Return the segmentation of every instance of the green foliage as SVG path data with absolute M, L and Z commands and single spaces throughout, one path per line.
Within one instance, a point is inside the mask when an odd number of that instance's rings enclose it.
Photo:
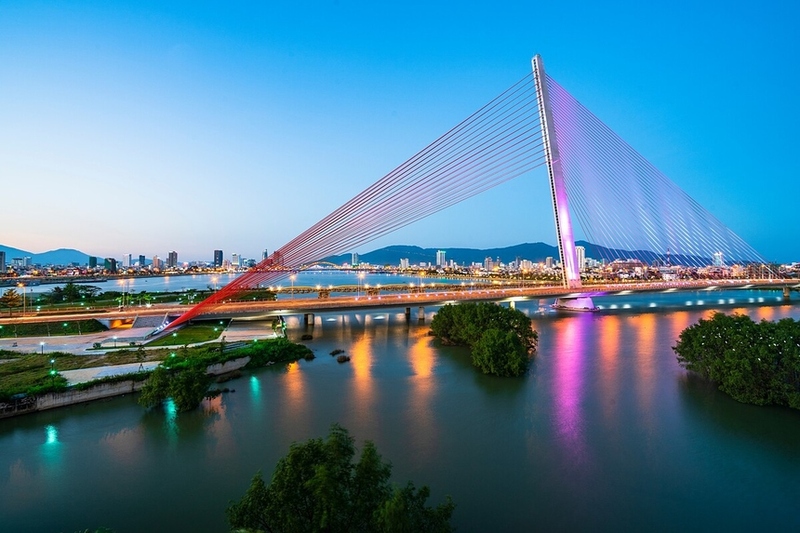
M 175 373 L 170 383 L 170 394 L 179 412 L 182 412 L 194 409 L 201 403 L 212 380 L 206 373 L 205 368 L 196 367 L 180 371 Z
M 715 313 L 709 320 L 703 319 L 681 332 L 678 342 L 673 348 L 681 365 L 687 369 L 698 373 L 717 384 L 721 390 L 741 402 L 760 405 L 771 404 L 785 405 L 800 409 L 800 322 L 789 318 L 774 322 L 763 321 L 756 323 L 746 316 Z
M 309 531 L 350 532 L 384 531 L 388 532 L 417 531 L 452 531 L 449 522 L 454 506 L 448 497 L 446 503 L 434 508 L 427 507 L 426 503 L 430 490 L 423 486 L 418 492 L 410 482 L 405 488 L 392 490 L 389 484 L 391 465 L 383 461 L 373 443 L 367 441 L 358 461 L 354 463 L 356 451 L 353 439 L 344 428 L 334 423 L 326 440 L 312 439 L 303 443 L 293 443 L 287 455 L 279 461 L 269 485 L 265 484 L 260 473 L 256 474 L 242 499 L 231 503 L 226 512 L 231 528 L 258 531 L 304 532 Z
M 22 305 L 22 298 L 19 294 L 15 289 L 7 289 L 0 298 L 0 307 L 9 309 L 9 314 L 11 314 L 11 309 Z
M 172 398 L 178 411 L 183 412 L 195 409 L 202 401 L 211 382 L 211 378 L 206 373 L 204 367 L 197 366 L 176 370 L 170 370 L 160 364 L 150 375 L 142 389 L 139 399 L 140 405 L 149 408 L 157 406 L 168 398 Z
M 46 322 L 15 324 L 7 324 L 0 328 L 0 338 L 5 337 L 23 337 L 40 336 L 71 335 L 84 334 L 98 332 L 109 329 L 95 319 L 83 319 L 81 320 L 71 320 L 63 322 Z
M 473 365 L 480 369 L 484 374 L 490 374 L 500 376 L 517 376 L 523 374 L 527 369 L 529 360 L 527 352 L 516 334 L 512 331 L 502 331 L 498 329 L 487 329 L 472 347 L 472 359 Z
M 433 508 L 425 506 L 430 493 L 429 487 L 423 486 L 417 491 L 411 481 L 404 488 L 396 488 L 392 496 L 383 503 L 376 513 L 376 520 L 379 530 L 388 533 L 445 532 L 453 531 L 449 521 L 456 506 L 448 496 L 445 503 Z
M 159 364 L 152 372 L 141 390 L 141 393 L 138 400 L 139 404 L 148 408 L 154 407 L 160 405 L 169 395 L 171 380 L 171 376 L 169 370 Z
M 237 357 L 250 356 L 251 360 L 247 366 L 251 368 L 260 367 L 270 363 L 278 362 L 293 361 L 304 358 L 313 353 L 310 349 L 303 345 L 294 343 L 283 337 L 255 342 L 239 349 L 236 352 Z
M 445 343 L 470 346 L 473 365 L 480 369 L 483 373 L 504 376 L 517 376 L 526 373 L 530 361 L 528 354 L 535 351 L 538 339 L 537 332 L 532 329 L 530 318 L 520 311 L 490 303 L 465 303 L 456 305 L 447 304 L 438 310 L 431 324 L 431 331 Z

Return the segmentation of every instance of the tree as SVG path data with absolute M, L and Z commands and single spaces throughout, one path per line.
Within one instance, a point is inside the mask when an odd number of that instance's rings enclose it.
M 140 396 L 138 400 L 139 404 L 148 408 L 154 407 L 160 405 L 169 395 L 171 378 L 169 370 L 160 365 L 154 369 L 142 388 Z
M 787 405 L 794 408 L 800 408 L 800 323 L 790 318 L 774 323 L 763 320 L 759 323 L 753 322 L 749 317 L 741 315 L 728 316 L 722 313 L 716 313 L 709 319 L 703 319 L 681 332 L 678 342 L 673 348 L 680 364 L 688 370 L 696 372 L 718 385 L 719 389 L 739 401 L 760 405 L 770 404 Z
M 19 294 L 15 289 L 7 289 L 0 298 L 0 307 L 9 308 L 9 316 L 11 316 L 11 309 L 16 307 L 20 307 L 22 303 L 22 298 Z
M 490 329 L 485 331 L 478 341 L 472 346 L 472 363 L 484 373 L 501 376 L 516 376 L 526 372 L 529 361 L 526 350 L 517 336 L 513 331 L 503 331 L 496 329 Z
M 485 373 L 503 376 L 517 376 L 526 372 L 529 364 L 528 354 L 536 350 L 538 335 L 532 328 L 530 319 L 520 311 L 490 303 L 467 303 L 455 305 L 449 304 L 439 309 L 431 324 L 431 332 L 447 344 L 464 345 L 471 347 L 473 365 Z
M 431 491 L 425 486 L 417 492 L 410 482 L 405 488 L 392 490 L 389 484 L 391 465 L 383 461 L 372 441 L 366 441 L 358 462 L 354 463 L 355 451 L 354 440 L 343 427 L 333 424 L 326 440 L 312 439 L 303 443 L 292 443 L 288 455 L 279 460 L 269 485 L 265 484 L 259 471 L 242 499 L 231 503 L 226 512 L 231 528 L 258 531 L 304 532 L 309 531 L 348 532 L 385 531 L 452 531 L 449 521 L 455 507 L 448 497 L 446 503 L 433 508 L 424 505 Z
M 211 380 L 202 367 L 193 367 L 172 371 L 163 366 L 159 365 L 151 374 L 143 386 L 139 400 L 140 405 L 149 408 L 160 405 L 166 398 L 172 398 L 178 411 L 182 412 L 194 409 L 202 402 Z

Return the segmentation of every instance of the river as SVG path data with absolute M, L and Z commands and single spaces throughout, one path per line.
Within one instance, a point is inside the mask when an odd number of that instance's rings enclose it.
M 259 370 L 226 384 L 237 391 L 204 402 L 200 410 L 178 416 L 170 409 L 147 412 L 125 397 L 0 421 L 0 528 L 4 531 L 69 531 L 106 526 L 119 533 L 141 531 L 227 531 L 224 510 L 230 500 L 241 496 L 258 469 L 268 476 L 291 442 L 324 435 L 333 421 L 344 425 L 359 442 L 371 438 L 382 455 L 393 463 L 393 481 L 430 485 L 433 503 L 450 494 L 457 505 L 453 520 L 459 531 L 680 530 L 800 530 L 800 412 L 774 407 L 757 407 L 738 403 L 680 367 L 671 349 L 680 331 L 710 312 L 697 307 L 695 294 L 692 307 L 620 310 L 574 315 L 541 314 L 538 302 L 519 302 L 517 307 L 531 314 L 541 341 L 529 374 L 519 380 L 481 376 L 469 364 L 465 349 L 440 347 L 427 334 L 429 321 L 406 323 L 401 310 L 318 315 L 309 346 L 318 354 L 315 360 Z M 761 319 L 800 318 L 799 305 L 725 307 Z M 344 348 L 353 360 L 340 365 L 327 353 L 336 348 Z M 293 319 L 289 335 L 298 339 L 303 329 Z M 641 306 L 662 302 L 652 295 L 639 297 Z

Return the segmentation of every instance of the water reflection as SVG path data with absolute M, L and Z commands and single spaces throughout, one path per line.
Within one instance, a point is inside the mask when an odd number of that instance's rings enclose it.
M 652 413 L 653 402 L 655 398 L 656 369 L 655 358 L 656 358 L 657 318 L 653 313 L 631 317 L 631 322 L 636 331 L 636 356 L 633 364 L 637 374 L 634 383 L 640 410 L 644 413 Z M 652 430 L 652 417 L 643 415 L 643 422 L 649 423 L 648 430 Z
M 373 378 L 371 374 L 372 360 L 373 355 L 372 350 L 373 337 L 362 332 L 356 333 L 357 338 L 350 348 L 351 365 L 354 379 L 354 386 L 352 402 L 352 406 L 361 421 L 372 421 L 375 416 L 373 409 L 374 396 L 373 383 Z
M 621 320 L 620 315 L 609 315 L 604 320 L 601 327 L 593 328 L 599 336 L 599 363 L 602 367 L 602 377 L 599 381 L 599 385 L 603 399 L 602 406 L 605 420 L 609 423 L 616 418 L 616 411 L 617 407 L 616 392 L 619 388 L 620 373 L 623 369 L 619 359 L 620 328 Z
M 41 447 L 41 453 L 42 457 L 49 466 L 59 468 L 61 467 L 63 446 L 59 440 L 58 428 L 54 425 L 51 424 L 44 427 L 45 439 Z
M 229 459 L 235 456 L 237 449 L 236 442 L 233 435 L 233 431 L 231 423 L 227 415 L 227 407 L 223 399 L 223 394 L 203 401 L 203 409 L 206 421 L 205 428 L 205 433 L 211 437 L 207 447 L 207 458 L 216 460 L 225 459 Z
M 407 413 L 407 423 L 417 427 L 411 436 L 415 451 L 424 459 L 428 459 L 432 457 L 435 451 L 438 438 L 437 426 L 435 422 L 434 410 L 432 405 L 436 388 L 436 382 L 432 375 L 435 357 L 432 346 L 432 339 L 423 328 L 418 328 L 413 331 L 412 343 L 408 355 L 414 374 L 410 379 L 411 386 L 409 404 L 409 409 Z
M 591 318 L 588 314 L 555 321 L 553 325 L 557 341 L 552 356 L 555 368 L 554 396 L 555 404 L 554 420 L 558 434 L 570 464 L 575 467 L 585 462 L 587 457 L 584 435 L 583 411 L 581 407 L 583 392 L 583 373 L 585 338 Z
M 123 428 L 116 432 L 104 435 L 99 444 L 102 450 L 109 454 L 116 463 L 126 464 L 130 466 L 137 464 L 141 461 L 143 455 L 145 439 L 144 428 L 140 425 L 139 426 Z

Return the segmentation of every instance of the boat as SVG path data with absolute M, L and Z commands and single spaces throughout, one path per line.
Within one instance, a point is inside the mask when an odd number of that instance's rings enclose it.
M 599 310 L 599 307 L 595 306 L 591 298 L 592 297 L 579 297 L 575 298 L 557 298 L 551 306 L 551 309 L 562 311 L 579 312 L 595 312 Z

